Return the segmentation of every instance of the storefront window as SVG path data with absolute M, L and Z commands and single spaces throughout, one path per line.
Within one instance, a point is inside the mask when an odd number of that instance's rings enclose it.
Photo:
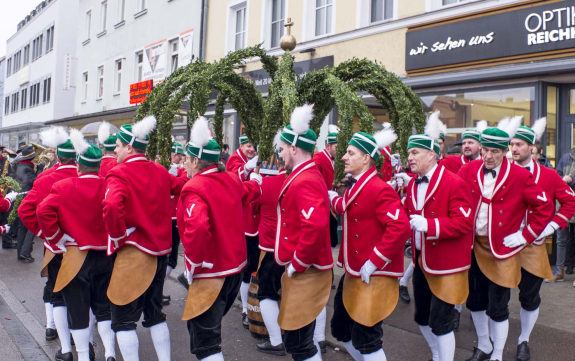
M 8 134 L 3 134 L 2 141 L 2 145 L 6 146 L 4 147 L 9 147 L 10 139 L 10 135 Z
M 552 86 L 548 86 L 547 89 L 547 138 L 545 152 L 546 157 L 549 159 L 553 166 L 555 166 L 556 143 L 557 113 L 557 97 L 558 91 L 557 87 Z
M 18 145 L 22 143 L 28 143 L 27 138 L 27 134 L 25 133 L 19 133 L 18 136 Z
M 36 132 L 32 132 L 28 134 L 29 138 L 29 142 L 32 143 L 39 143 L 39 134 Z
M 10 137 L 9 149 L 15 151 L 17 150 L 18 138 L 17 134 L 11 134 Z
M 569 109 L 570 109 L 569 113 L 571 114 L 575 114 L 575 89 L 571 89 L 569 92 L 570 105 Z
M 446 138 L 446 146 L 451 147 L 459 141 L 465 129 L 475 127 L 478 121 L 486 120 L 490 126 L 496 126 L 499 121 L 505 117 L 511 117 L 520 115 L 524 116 L 523 125 L 531 125 L 534 120 L 535 87 L 525 87 L 479 91 L 472 90 L 438 94 L 422 94 L 420 97 L 423 103 L 424 109 L 427 114 L 439 109 L 441 113 L 440 119 L 448 126 L 448 134 Z

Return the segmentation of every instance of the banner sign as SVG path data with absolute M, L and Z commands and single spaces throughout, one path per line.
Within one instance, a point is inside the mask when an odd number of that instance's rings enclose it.
M 185 66 L 191 63 L 193 59 L 193 40 L 194 32 L 192 28 L 180 34 L 180 46 L 178 54 L 179 54 L 179 67 Z
M 130 104 L 138 104 L 144 102 L 148 94 L 152 92 L 153 86 L 153 82 L 150 78 L 150 80 L 146 80 L 138 83 L 130 84 Z
M 166 39 L 162 40 L 144 47 L 143 53 L 144 57 L 143 66 L 143 80 L 152 80 L 154 84 L 158 84 L 165 79 L 166 71 Z

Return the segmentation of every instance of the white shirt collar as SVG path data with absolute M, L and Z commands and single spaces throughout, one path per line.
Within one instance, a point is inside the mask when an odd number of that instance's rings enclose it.
M 425 175 L 428 179 L 428 182 L 430 182 L 433 175 L 438 166 L 437 164 Z
M 533 175 L 534 169 L 534 163 L 532 158 L 531 158 L 529 163 L 527 165 L 523 166 L 517 163 L 518 162 L 513 162 L 517 165 L 524 168 L 526 167 L 530 167 L 530 171 Z
M 304 162 L 302 162 L 295 166 L 294 167 L 292 170 L 292 172 L 295 172 L 298 167 L 302 164 L 306 162 L 305 160 Z

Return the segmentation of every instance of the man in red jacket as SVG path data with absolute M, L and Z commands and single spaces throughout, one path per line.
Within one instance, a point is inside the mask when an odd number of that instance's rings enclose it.
M 27 194 L 21 203 L 18 213 L 23 224 L 33 233 L 41 239 L 45 239 L 44 246 L 46 248 L 44 257 L 47 268 L 47 279 L 44 291 L 43 298 L 45 305 L 47 320 L 46 339 L 60 338 L 61 348 L 56 355 L 57 359 L 72 352 L 66 305 L 61 292 L 52 292 L 56 281 L 62 259 L 62 251 L 51 247 L 47 238 L 42 233 L 38 223 L 37 212 L 38 205 L 46 198 L 57 181 L 78 176 L 75 164 L 75 151 L 66 131 L 60 127 L 53 127 L 39 134 L 43 144 L 56 149 L 58 162 L 60 166 L 48 174 L 36 179 L 33 188 Z M 51 327 L 56 326 L 56 331 Z
M 326 185 L 312 159 L 312 153 L 315 148 L 317 136 L 309 127 L 309 123 L 313 117 L 313 106 L 305 105 L 295 109 L 291 116 L 290 125 L 283 129 L 280 140 L 280 156 L 285 162 L 287 171 L 291 171 L 280 193 L 277 206 L 278 222 L 274 252 L 275 261 L 281 266 L 286 266 L 286 271 L 282 279 L 282 299 L 278 321 L 281 328 L 285 330 L 284 339 L 286 350 L 296 360 L 321 360 L 318 346 L 314 345 L 314 337 L 315 320 L 326 306 L 331 287 L 333 262 L 329 237 L 329 200 Z
M 242 321 L 244 328 L 248 329 L 249 325 L 247 316 L 248 298 L 248 291 L 252 273 L 256 271 L 258 266 L 260 253 L 258 249 L 259 238 L 258 237 L 258 227 L 260 219 L 259 215 L 254 214 L 253 205 L 248 203 L 243 209 L 244 231 L 246 239 L 246 245 L 248 261 L 247 265 L 243 272 L 242 284 L 240 288 L 240 296 L 242 304 Z M 250 175 L 256 167 L 258 160 L 254 146 L 249 140 L 246 134 L 242 134 L 239 139 L 240 144 L 240 148 L 230 156 L 226 164 L 226 171 L 237 174 L 241 181 L 245 181 L 249 180 Z
M 38 207 L 38 222 L 51 248 L 65 252 L 63 257 L 65 261 L 60 269 L 56 288 L 61 291 L 67 306 L 70 329 L 74 339 L 79 361 L 90 361 L 90 308 L 97 319 L 98 330 L 104 346 L 106 361 L 115 361 L 115 336 L 111 328 L 111 319 L 110 302 L 106 294 L 113 266 L 113 259 L 106 254 L 107 244 L 107 236 L 102 216 L 102 202 L 105 192 L 105 181 L 98 176 L 102 155 L 102 151 L 97 147 L 86 142 L 79 130 L 73 129 L 70 136 L 77 154 L 79 177 L 69 178 L 56 182 L 50 193 Z M 72 278 L 62 279 L 62 273 L 76 275 Z M 71 352 L 62 359 L 73 360 Z
M 334 301 L 334 312 L 331 322 L 332 335 L 345 346 L 354 359 L 371 360 L 386 360 L 382 345 L 383 331 L 382 327 L 383 321 L 395 308 L 398 298 L 398 278 L 403 274 L 404 266 L 403 247 L 409 235 L 409 222 L 397 193 L 379 177 L 375 164 L 381 154 L 381 150 L 392 143 L 397 137 L 391 128 L 378 132 L 373 136 L 362 132 L 356 133 L 351 139 L 343 159 L 345 163 L 345 172 L 351 174 L 350 187 L 343 197 L 339 197 L 336 192 L 329 191 L 332 207 L 335 212 L 342 215 L 344 225 L 342 242 L 337 266 L 344 268 L 346 272 L 340 281 Z
M 186 169 L 191 178 L 183 188 L 178 206 L 178 226 L 184 248 L 185 257 L 186 277 L 190 286 L 184 313 L 182 319 L 187 320 L 190 337 L 191 352 L 200 360 L 224 361 L 221 351 L 221 320 L 234 303 L 241 281 L 241 272 L 247 263 L 247 257 L 241 219 L 242 205 L 250 203 L 261 195 L 261 177 L 257 174 L 251 174 L 249 178 L 256 181 L 242 182 L 235 174 L 227 172 L 219 162 L 220 156 L 220 146 L 211 137 L 207 121 L 202 116 L 195 121 L 191 133 L 190 142 L 187 148 Z
M 136 331 L 136 324 L 144 312 L 143 326 L 150 329 L 153 342 L 159 360 L 170 360 L 170 338 L 165 315 L 162 311 L 162 295 L 167 263 L 167 256 L 171 251 L 171 215 L 170 196 L 180 193 L 185 181 L 170 174 L 160 165 L 145 158 L 145 150 L 149 141 L 149 133 L 156 127 L 156 120 L 152 115 L 133 125 L 123 125 L 119 131 L 115 151 L 119 163 L 107 174 L 103 215 L 108 235 L 108 255 L 116 254 L 114 268 L 108 289 L 108 296 L 112 304 L 112 328 L 116 333 L 119 346 L 124 360 L 138 360 L 138 337 Z
M 469 277 L 470 295 L 467 301 L 467 307 L 471 311 L 478 338 L 478 346 L 469 360 L 501 360 L 508 333 L 508 327 L 510 290 L 518 286 L 521 279 L 521 259 L 518 255 L 523 249 L 536 240 L 548 224 L 553 214 L 554 206 L 548 200 L 547 193 L 533 181 L 533 177 L 529 171 L 511 163 L 505 158 L 510 141 L 515 135 L 523 117 L 501 120 L 497 128 L 489 128 L 483 131 L 481 138 L 483 161 L 468 163 L 461 168 L 459 175 L 472 191 L 474 233 L 475 237 L 472 264 Z M 531 212 L 527 223 L 523 223 L 527 211 Z
M 481 159 L 481 149 L 480 138 L 481 132 L 487 128 L 487 122 L 483 120 L 478 122 L 477 127 L 464 131 L 462 137 L 462 154 L 457 156 L 448 156 L 442 159 L 438 164 L 445 166 L 447 170 L 457 174 L 462 166 L 470 162 L 471 161 Z
M 525 247 L 519 255 L 521 262 L 521 280 L 519 284 L 519 298 L 521 305 L 520 317 L 521 321 L 521 333 L 518 340 L 517 353 L 517 360 L 526 361 L 530 359 L 529 338 L 539 315 L 539 307 L 541 303 L 540 291 L 543 280 L 552 277 L 547 250 L 544 244 L 545 238 L 552 235 L 559 228 L 564 229 L 575 213 L 575 194 L 571 189 L 562 179 L 555 170 L 544 167 L 532 159 L 532 152 L 535 146 L 535 142 L 544 134 L 546 127 L 546 118 L 541 118 L 535 122 L 532 128 L 521 126 L 510 143 L 511 150 L 515 164 L 529 170 L 533 176 L 534 182 L 540 186 L 545 192 L 549 202 L 554 205 L 558 202 L 560 207 L 549 222 L 543 232 L 532 244 Z
M 112 168 L 117 165 L 117 160 L 114 151 L 116 144 L 117 139 L 116 135 L 110 135 L 110 129 L 111 125 L 106 122 L 102 122 L 98 130 L 98 139 L 104 150 L 104 155 L 101 163 L 99 176 L 104 179 L 110 170 Z
M 417 175 L 409 183 L 406 189 L 407 196 L 403 205 L 411 219 L 412 239 L 412 246 L 415 251 L 413 280 L 415 307 L 415 319 L 432 352 L 434 360 L 444 361 L 453 360 L 455 351 L 454 322 L 454 306 L 463 303 L 468 295 L 468 271 L 470 267 L 472 239 L 471 197 L 462 179 L 437 164 L 439 156 L 439 113 L 435 112 L 428 120 L 425 134 L 410 136 L 408 143 L 408 161 L 412 172 Z

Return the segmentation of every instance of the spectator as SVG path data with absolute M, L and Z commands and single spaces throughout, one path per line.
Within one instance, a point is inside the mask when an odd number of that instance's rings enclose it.
M 535 146 L 533 149 L 532 157 L 534 161 L 539 162 L 539 164 L 549 168 L 554 168 L 549 160 L 545 155 L 543 146 L 540 142 L 535 142 Z
M 222 150 L 220 160 L 224 165 L 226 164 L 230 156 L 229 153 L 229 146 L 228 144 L 224 144 Z
M 557 230 L 557 253 L 556 268 L 553 273 L 553 278 L 545 281 L 551 283 L 563 281 L 565 271 L 572 274 L 573 266 L 572 252 L 574 242 L 575 216 L 569 221 L 569 225 L 563 230 L 561 229 Z M 557 172 L 570 187 L 571 187 L 572 191 L 575 187 L 575 147 L 570 152 L 563 155 L 559 161 L 556 168 Z M 572 251 L 568 253 L 568 249 Z M 569 265 L 565 267 L 567 263 Z
M 21 150 L 18 156 L 12 161 L 19 164 L 16 171 L 16 181 L 20 184 L 22 192 L 27 192 L 31 190 L 36 177 L 36 175 L 32 161 L 37 155 L 34 150 L 32 145 L 25 145 Z M 35 235 L 27 229 L 18 217 L 14 224 L 14 228 L 17 229 L 17 252 L 18 260 L 29 263 L 34 261 L 34 259 L 31 255 L 33 242 Z

